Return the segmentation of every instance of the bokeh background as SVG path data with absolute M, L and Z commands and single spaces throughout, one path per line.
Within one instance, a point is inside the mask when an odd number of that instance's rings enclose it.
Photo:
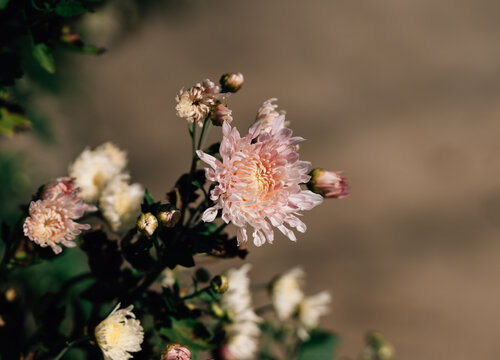
M 23 178 L 33 190 L 48 179 L 66 174 L 67 166 L 85 147 L 111 141 L 128 150 L 132 180 L 143 183 L 156 197 L 162 197 L 189 166 L 190 145 L 185 121 L 176 117 L 174 98 L 178 91 L 208 77 L 215 80 L 224 72 L 241 71 L 246 76 L 245 86 L 228 101 L 238 128 L 245 132 L 262 101 L 277 96 L 281 108 L 286 110 L 295 133 L 308 139 L 300 148 L 301 158 L 318 167 L 344 171 L 352 187 L 351 198 L 329 201 L 304 215 L 309 230 L 294 244 L 280 235 L 273 245 L 249 246 L 253 280 L 260 283 L 300 263 L 308 274 L 307 293 L 313 294 L 327 288 L 333 296 L 332 311 L 322 325 L 341 334 L 340 355 L 356 355 L 362 349 L 365 330 L 374 329 L 383 332 L 396 346 L 398 359 L 500 359 L 500 285 L 500 229 L 498 220 L 500 212 L 500 141 L 500 2 L 489 0 L 419 0 L 342 1 L 338 0 L 168 1 L 150 11 L 137 13 L 132 3 L 122 0 L 120 13 L 111 6 L 100 10 L 80 24 L 97 45 L 105 45 L 107 53 L 98 57 L 69 56 L 57 75 L 67 83 L 54 93 L 39 92 L 37 102 L 49 119 L 56 143 L 49 144 L 25 133 L 0 144 L 1 151 L 24 151 L 30 178 Z M 214 128 L 209 140 L 219 141 L 220 128 Z

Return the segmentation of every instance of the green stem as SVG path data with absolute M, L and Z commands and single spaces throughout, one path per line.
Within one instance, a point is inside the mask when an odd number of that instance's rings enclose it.
M 211 120 L 207 117 L 204 122 L 201 134 L 199 140 L 197 148 L 199 151 L 203 145 L 205 139 L 208 134 L 210 128 Z
M 71 347 L 75 345 L 85 341 L 89 339 L 86 335 L 85 337 L 75 340 L 69 343 L 67 343 L 67 346 L 59 352 L 59 354 L 53 359 L 56 360 L 60 360 Z
M 186 300 L 197 296 L 204 292 L 205 292 L 211 289 L 212 287 L 209 285 L 199 290 L 194 292 L 194 293 L 187 295 L 181 298 L 182 300 Z

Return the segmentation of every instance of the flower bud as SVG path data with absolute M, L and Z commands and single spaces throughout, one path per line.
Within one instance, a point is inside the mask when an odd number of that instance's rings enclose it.
M 217 275 L 212 279 L 210 284 L 213 290 L 217 293 L 222 294 L 226 292 L 228 288 L 228 280 L 226 276 L 224 275 Z
M 227 108 L 225 104 L 222 103 L 218 103 L 212 107 L 210 117 L 213 125 L 216 126 L 222 126 L 224 122 L 225 121 L 229 123 L 229 124 L 233 121 L 232 115 L 232 111 L 228 108 Z
M 310 190 L 316 193 L 321 195 L 326 198 L 330 198 L 341 199 L 350 195 L 346 192 L 349 188 L 345 178 L 340 175 L 342 173 L 338 172 L 326 171 L 326 170 L 317 168 L 312 170 L 309 174 L 311 178 L 307 185 Z
M 169 228 L 173 228 L 177 224 L 180 219 L 181 215 L 180 211 L 177 209 L 170 209 L 172 210 L 168 210 L 162 211 L 158 213 L 158 217 L 160 221 L 165 227 Z
M 191 358 L 191 354 L 187 347 L 177 344 L 173 344 L 171 345 L 167 345 L 165 349 L 163 351 L 161 356 L 161 360 L 190 360 Z
M 369 332 L 366 337 L 366 341 L 368 345 L 371 349 L 376 357 L 377 360 L 393 360 L 395 352 L 393 345 L 385 339 L 385 338 L 381 333 L 375 332 Z
M 5 298 L 8 302 L 12 302 L 16 299 L 18 295 L 15 289 L 11 288 L 8 288 L 5 292 Z
M 144 213 L 140 215 L 137 221 L 137 228 L 144 234 L 150 236 L 152 236 L 158 226 L 158 222 L 157 218 L 151 213 L 149 212 L 144 214 Z
M 238 91 L 242 86 L 244 82 L 244 79 L 243 74 L 238 72 L 239 73 L 230 73 L 222 75 L 220 82 L 222 89 L 223 92 L 230 92 L 234 93 Z
M 217 302 L 212 302 L 210 305 L 210 310 L 213 315 L 218 318 L 222 318 L 225 316 L 225 312 Z

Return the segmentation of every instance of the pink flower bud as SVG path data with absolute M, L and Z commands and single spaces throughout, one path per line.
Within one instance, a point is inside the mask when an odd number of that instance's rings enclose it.
M 167 345 L 162 354 L 161 360 L 190 360 L 191 358 L 191 354 L 189 350 L 185 347 L 181 345 L 177 344 L 173 344 L 171 345 Z
M 323 169 L 314 169 L 310 172 L 311 178 L 307 185 L 310 190 L 316 193 L 321 195 L 325 198 L 331 198 L 340 199 L 349 196 L 347 191 L 349 188 L 345 178 L 341 176 L 341 172 L 337 172 L 327 171 Z
M 231 73 L 222 75 L 220 82 L 222 89 L 223 92 L 230 92 L 234 93 L 238 91 L 242 86 L 244 82 L 244 79 L 243 74 L 238 72 L 239 73 Z
M 173 228 L 177 224 L 180 219 L 181 215 L 179 210 L 175 209 L 171 209 L 171 210 L 162 211 L 158 213 L 158 218 L 163 225 L 168 228 Z
M 229 123 L 231 123 L 233 119 L 232 116 L 232 111 L 228 108 L 222 103 L 217 103 L 219 104 L 214 105 L 211 110 L 211 116 L 212 124 L 216 126 L 222 126 L 224 122 L 225 121 Z

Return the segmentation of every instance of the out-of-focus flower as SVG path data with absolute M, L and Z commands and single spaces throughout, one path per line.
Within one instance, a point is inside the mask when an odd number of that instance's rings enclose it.
M 310 172 L 311 178 L 307 185 L 309 189 L 316 193 L 321 195 L 325 198 L 333 198 L 340 199 L 349 196 L 348 192 L 347 192 L 349 188 L 345 178 L 341 176 L 341 172 L 337 172 L 327 171 L 323 169 L 318 168 L 314 169 Z
M 41 200 L 51 199 L 59 201 L 66 198 L 68 204 L 71 204 L 72 210 L 72 217 L 75 219 L 81 217 L 86 212 L 98 211 L 96 206 L 87 204 L 79 195 L 81 189 L 73 185 L 75 178 L 67 177 L 60 177 L 55 180 L 50 182 L 43 187 L 40 196 Z
M 300 324 L 298 331 L 298 335 L 301 339 L 305 340 L 309 338 L 308 332 L 319 325 L 319 318 L 329 312 L 329 305 L 331 301 L 331 297 L 329 293 L 324 291 L 316 295 L 308 297 L 306 297 L 300 302 L 298 316 Z
M 221 76 L 220 83 L 224 92 L 229 92 L 234 93 L 238 91 L 242 86 L 244 82 L 244 77 L 242 73 L 238 72 L 239 73 L 233 73 L 225 74 Z
M 277 278 L 272 285 L 271 292 L 272 302 L 279 320 L 284 321 L 292 317 L 297 312 L 299 303 L 301 302 L 304 297 L 301 286 L 304 281 L 305 274 L 302 268 L 298 267 L 295 267 Z
M 158 226 L 158 222 L 157 218 L 151 213 L 149 212 L 145 214 L 144 213 L 140 215 L 138 220 L 137 221 L 137 226 L 139 230 L 140 231 L 149 236 L 152 236 L 154 232 Z
M 221 356 L 226 360 L 236 359 L 243 360 L 248 360 L 253 359 L 258 348 L 258 338 L 260 335 L 260 329 L 258 324 L 262 319 L 256 315 L 251 306 L 251 296 L 249 288 L 250 280 L 247 274 L 251 268 L 251 264 L 245 264 L 239 269 L 231 269 L 227 272 L 228 288 L 222 297 L 220 303 L 221 308 L 229 314 L 232 321 L 226 328 L 227 339 L 225 344 L 221 349 Z
M 81 189 L 79 196 L 89 203 L 96 203 L 99 199 L 100 195 L 107 183 L 121 175 L 125 168 L 127 163 L 126 153 L 113 144 L 108 142 L 97 147 L 93 150 L 86 148 L 75 160 L 69 167 L 68 171 L 70 176 L 75 178 L 75 185 Z
M 67 194 L 64 190 L 60 190 L 67 185 L 55 185 L 45 192 L 44 199 L 31 202 L 29 208 L 29 215 L 24 222 L 23 229 L 24 234 L 32 241 L 43 247 L 50 246 L 56 255 L 62 252 L 62 248 L 57 244 L 62 244 L 68 247 L 76 247 L 75 243 L 71 241 L 75 239 L 82 231 L 90 229 L 90 225 L 86 224 L 80 224 L 74 221 L 83 216 L 85 211 L 96 211 L 95 207 L 88 205 L 76 195 L 77 188 Z
M 384 335 L 378 332 L 372 331 L 367 333 L 366 338 L 367 347 L 362 355 L 361 359 L 391 360 L 394 359 L 395 354 L 395 350 L 393 345 L 388 341 L 386 339 Z
M 284 126 L 284 117 L 280 117 L 274 123 L 271 131 L 259 135 L 261 124 L 257 123 L 252 126 L 246 136 L 241 139 L 239 131 L 227 123 L 223 123 L 223 138 L 219 151 L 222 158 L 222 162 L 212 156 L 201 151 L 197 151 L 198 157 L 212 168 L 206 170 L 206 179 L 219 183 L 211 192 L 211 199 L 217 203 L 204 212 L 202 219 L 206 222 L 212 222 L 216 217 L 219 209 L 222 209 L 222 219 L 227 223 L 231 222 L 238 227 L 237 238 L 239 243 L 248 241 L 247 226 L 253 228 L 253 241 L 258 247 L 267 242 L 272 243 L 274 238 L 273 226 L 277 228 L 291 240 L 296 241 L 295 234 L 285 224 L 302 232 L 306 232 L 306 225 L 295 215 L 301 215 L 301 210 L 309 210 L 324 201 L 321 196 L 310 191 L 301 189 L 300 184 L 309 182 L 310 177 L 307 173 L 310 167 L 310 162 L 300 161 L 295 145 L 304 139 L 292 136 L 292 131 Z
M 286 111 L 282 110 L 277 111 L 278 105 L 272 102 L 279 100 L 276 98 L 272 98 L 265 101 L 259 109 L 256 118 L 255 123 L 261 123 L 260 133 L 271 132 L 273 125 L 278 119 L 285 118 Z M 288 121 L 284 121 L 285 127 L 288 127 L 290 122 Z
M 179 94 L 176 98 L 177 106 L 176 104 L 177 115 L 182 118 L 184 118 L 190 123 L 197 122 L 200 127 L 203 125 L 203 122 L 208 115 L 212 106 L 215 104 L 216 100 L 223 100 L 227 99 L 227 94 L 220 94 L 220 87 L 216 85 L 207 78 L 202 84 L 199 83 L 187 90 L 181 90 Z
M 212 107 L 211 111 L 211 115 L 212 124 L 216 126 L 221 126 L 225 122 L 231 123 L 233 119 L 232 116 L 232 112 L 225 104 L 221 103 L 218 103 Z
M 191 358 L 191 353 L 188 348 L 178 344 L 174 344 L 170 345 L 167 345 L 163 352 L 162 353 L 161 360 L 190 360 Z
M 140 213 L 141 205 L 145 191 L 142 185 L 137 183 L 129 185 L 127 181 L 128 177 L 122 176 L 115 179 L 107 184 L 102 193 L 100 200 L 100 205 L 104 218 L 110 223 L 111 227 L 114 231 L 122 231 L 134 226 Z
M 131 305 L 124 309 L 119 309 L 120 304 L 118 304 L 108 317 L 99 324 L 95 329 L 95 335 L 97 342 L 103 353 L 106 360 L 126 360 L 133 357 L 129 352 L 137 352 L 141 350 L 141 344 L 144 338 L 144 332 L 139 320 L 135 319 L 135 314 L 131 311 L 134 307 Z
M 180 218 L 180 211 L 177 209 L 172 209 L 168 210 L 164 210 L 159 212 L 158 214 L 158 218 L 163 225 L 168 228 L 173 228 L 179 222 Z

